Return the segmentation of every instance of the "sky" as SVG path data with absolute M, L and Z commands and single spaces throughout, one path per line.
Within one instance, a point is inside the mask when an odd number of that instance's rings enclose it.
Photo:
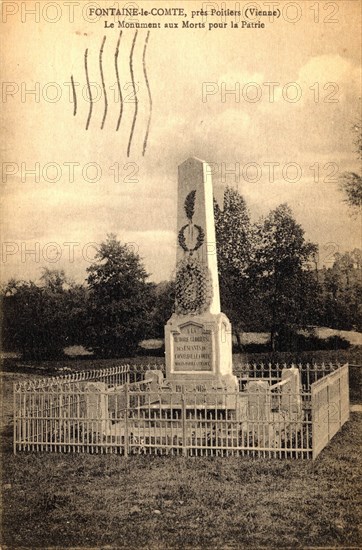
M 74 17 L 70 17 L 68 2 L 40 3 L 40 9 L 31 2 L 8 2 L 1 37 L 3 54 L 2 125 L 2 153 L 1 278 L 39 279 L 42 267 L 61 269 L 78 282 L 84 281 L 97 244 L 103 241 L 108 233 L 115 233 L 122 243 L 127 243 L 142 256 L 151 281 L 167 280 L 174 272 L 176 251 L 177 166 L 192 155 L 209 162 L 213 177 L 215 197 L 220 201 L 226 184 L 240 190 L 254 222 L 281 203 L 288 202 L 307 239 L 319 244 L 321 264 L 331 265 L 334 253 L 361 247 L 361 218 L 352 218 L 338 185 L 338 173 L 362 170 L 354 150 L 352 126 L 361 117 L 361 18 L 359 1 L 325 3 L 297 2 L 285 12 L 285 2 L 274 2 L 282 15 L 273 21 L 261 16 L 266 28 L 231 28 L 231 16 L 226 29 L 208 29 L 208 24 L 226 21 L 217 16 L 191 16 L 191 11 L 229 8 L 245 10 L 247 2 L 135 2 L 127 4 L 143 9 L 183 7 L 187 16 L 153 16 L 138 19 L 149 22 L 205 22 L 205 28 L 151 28 L 144 59 L 152 101 L 152 111 L 146 151 L 142 152 L 151 107 L 144 74 L 143 59 L 147 30 L 123 29 L 119 46 L 118 67 L 124 102 L 120 128 L 116 131 L 120 108 L 115 69 L 115 55 L 119 33 L 116 21 L 125 17 L 89 17 L 89 7 L 124 7 L 126 3 L 73 2 Z M 137 113 L 129 157 L 127 153 L 135 106 L 129 59 L 133 47 L 132 67 L 137 97 Z M 85 49 L 94 103 L 88 130 L 86 126 L 90 106 L 85 70 Z M 100 55 L 107 98 L 107 111 L 103 129 L 104 104 L 100 67 Z M 70 76 L 76 82 L 77 110 L 75 117 Z M 115 23 L 115 28 L 104 28 L 105 20 Z M 258 7 L 266 9 L 265 2 L 257 2 Z

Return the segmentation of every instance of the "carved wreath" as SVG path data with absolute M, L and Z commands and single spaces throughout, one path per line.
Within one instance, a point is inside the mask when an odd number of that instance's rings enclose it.
M 193 190 L 186 196 L 184 204 L 184 209 L 189 222 L 183 226 L 181 228 L 178 234 L 178 240 L 179 244 L 183 250 L 191 255 L 203 245 L 205 239 L 205 235 L 204 231 L 200 225 L 193 224 L 192 220 L 194 213 L 195 202 L 196 194 L 196 190 Z M 195 245 L 191 248 L 188 247 L 186 243 L 185 230 L 188 228 L 195 228 L 197 231 L 197 236 Z
M 178 240 L 179 244 L 184 251 L 186 252 L 190 252 L 190 255 L 191 254 L 201 247 L 203 245 L 205 237 L 205 234 L 203 230 L 200 225 L 193 224 L 193 226 L 197 231 L 198 233 L 195 246 L 192 248 L 188 248 L 187 244 L 186 243 L 185 233 L 184 233 L 186 228 L 190 227 L 190 224 L 185 224 L 180 230 L 178 236 Z
M 212 300 L 212 292 L 211 275 L 209 269 L 205 266 L 197 259 L 190 256 L 178 264 L 176 279 L 176 314 L 201 314 L 208 308 Z

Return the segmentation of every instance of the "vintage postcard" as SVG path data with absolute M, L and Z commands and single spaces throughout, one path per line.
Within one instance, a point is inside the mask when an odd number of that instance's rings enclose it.
M 362 270 L 361 0 L 169 1 L 5 0 L 1 2 L 1 121 L 3 140 L 1 155 L 1 345 L 3 408 L 2 544 L 4 548 L 201 548 L 362 547 L 357 498 L 361 423 Z

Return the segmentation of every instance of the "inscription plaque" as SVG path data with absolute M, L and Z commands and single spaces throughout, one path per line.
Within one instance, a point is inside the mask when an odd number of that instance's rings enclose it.
M 174 365 L 174 372 L 191 371 L 212 371 L 212 336 L 210 332 L 205 332 L 202 327 L 190 323 L 179 328 L 179 333 L 173 333 Z

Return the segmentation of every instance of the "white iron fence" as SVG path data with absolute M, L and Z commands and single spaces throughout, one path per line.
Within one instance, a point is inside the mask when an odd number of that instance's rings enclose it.
M 181 385 L 175 390 L 155 384 L 154 379 L 142 380 L 144 372 L 125 365 L 118 367 L 14 384 L 14 451 L 38 451 L 136 454 L 145 453 L 199 456 L 249 455 L 271 457 L 315 458 L 348 417 L 348 366 L 301 365 L 285 374 L 285 365 L 246 365 L 238 372 L 239 392 L 213 391 L 202 386 L 192 391 Z M 292 372 L 297 372 L 302 384 L 293 382 Z M 334 424 L 335 413 L 339 420 Z
M 322 450 L 339 430 L 345 422 L 349 420 L 349 403 L 348 366 L 347 364 L 312 384 L 311 389 L 312 417 L 312 424 L 313 458 L 316 458 Z

